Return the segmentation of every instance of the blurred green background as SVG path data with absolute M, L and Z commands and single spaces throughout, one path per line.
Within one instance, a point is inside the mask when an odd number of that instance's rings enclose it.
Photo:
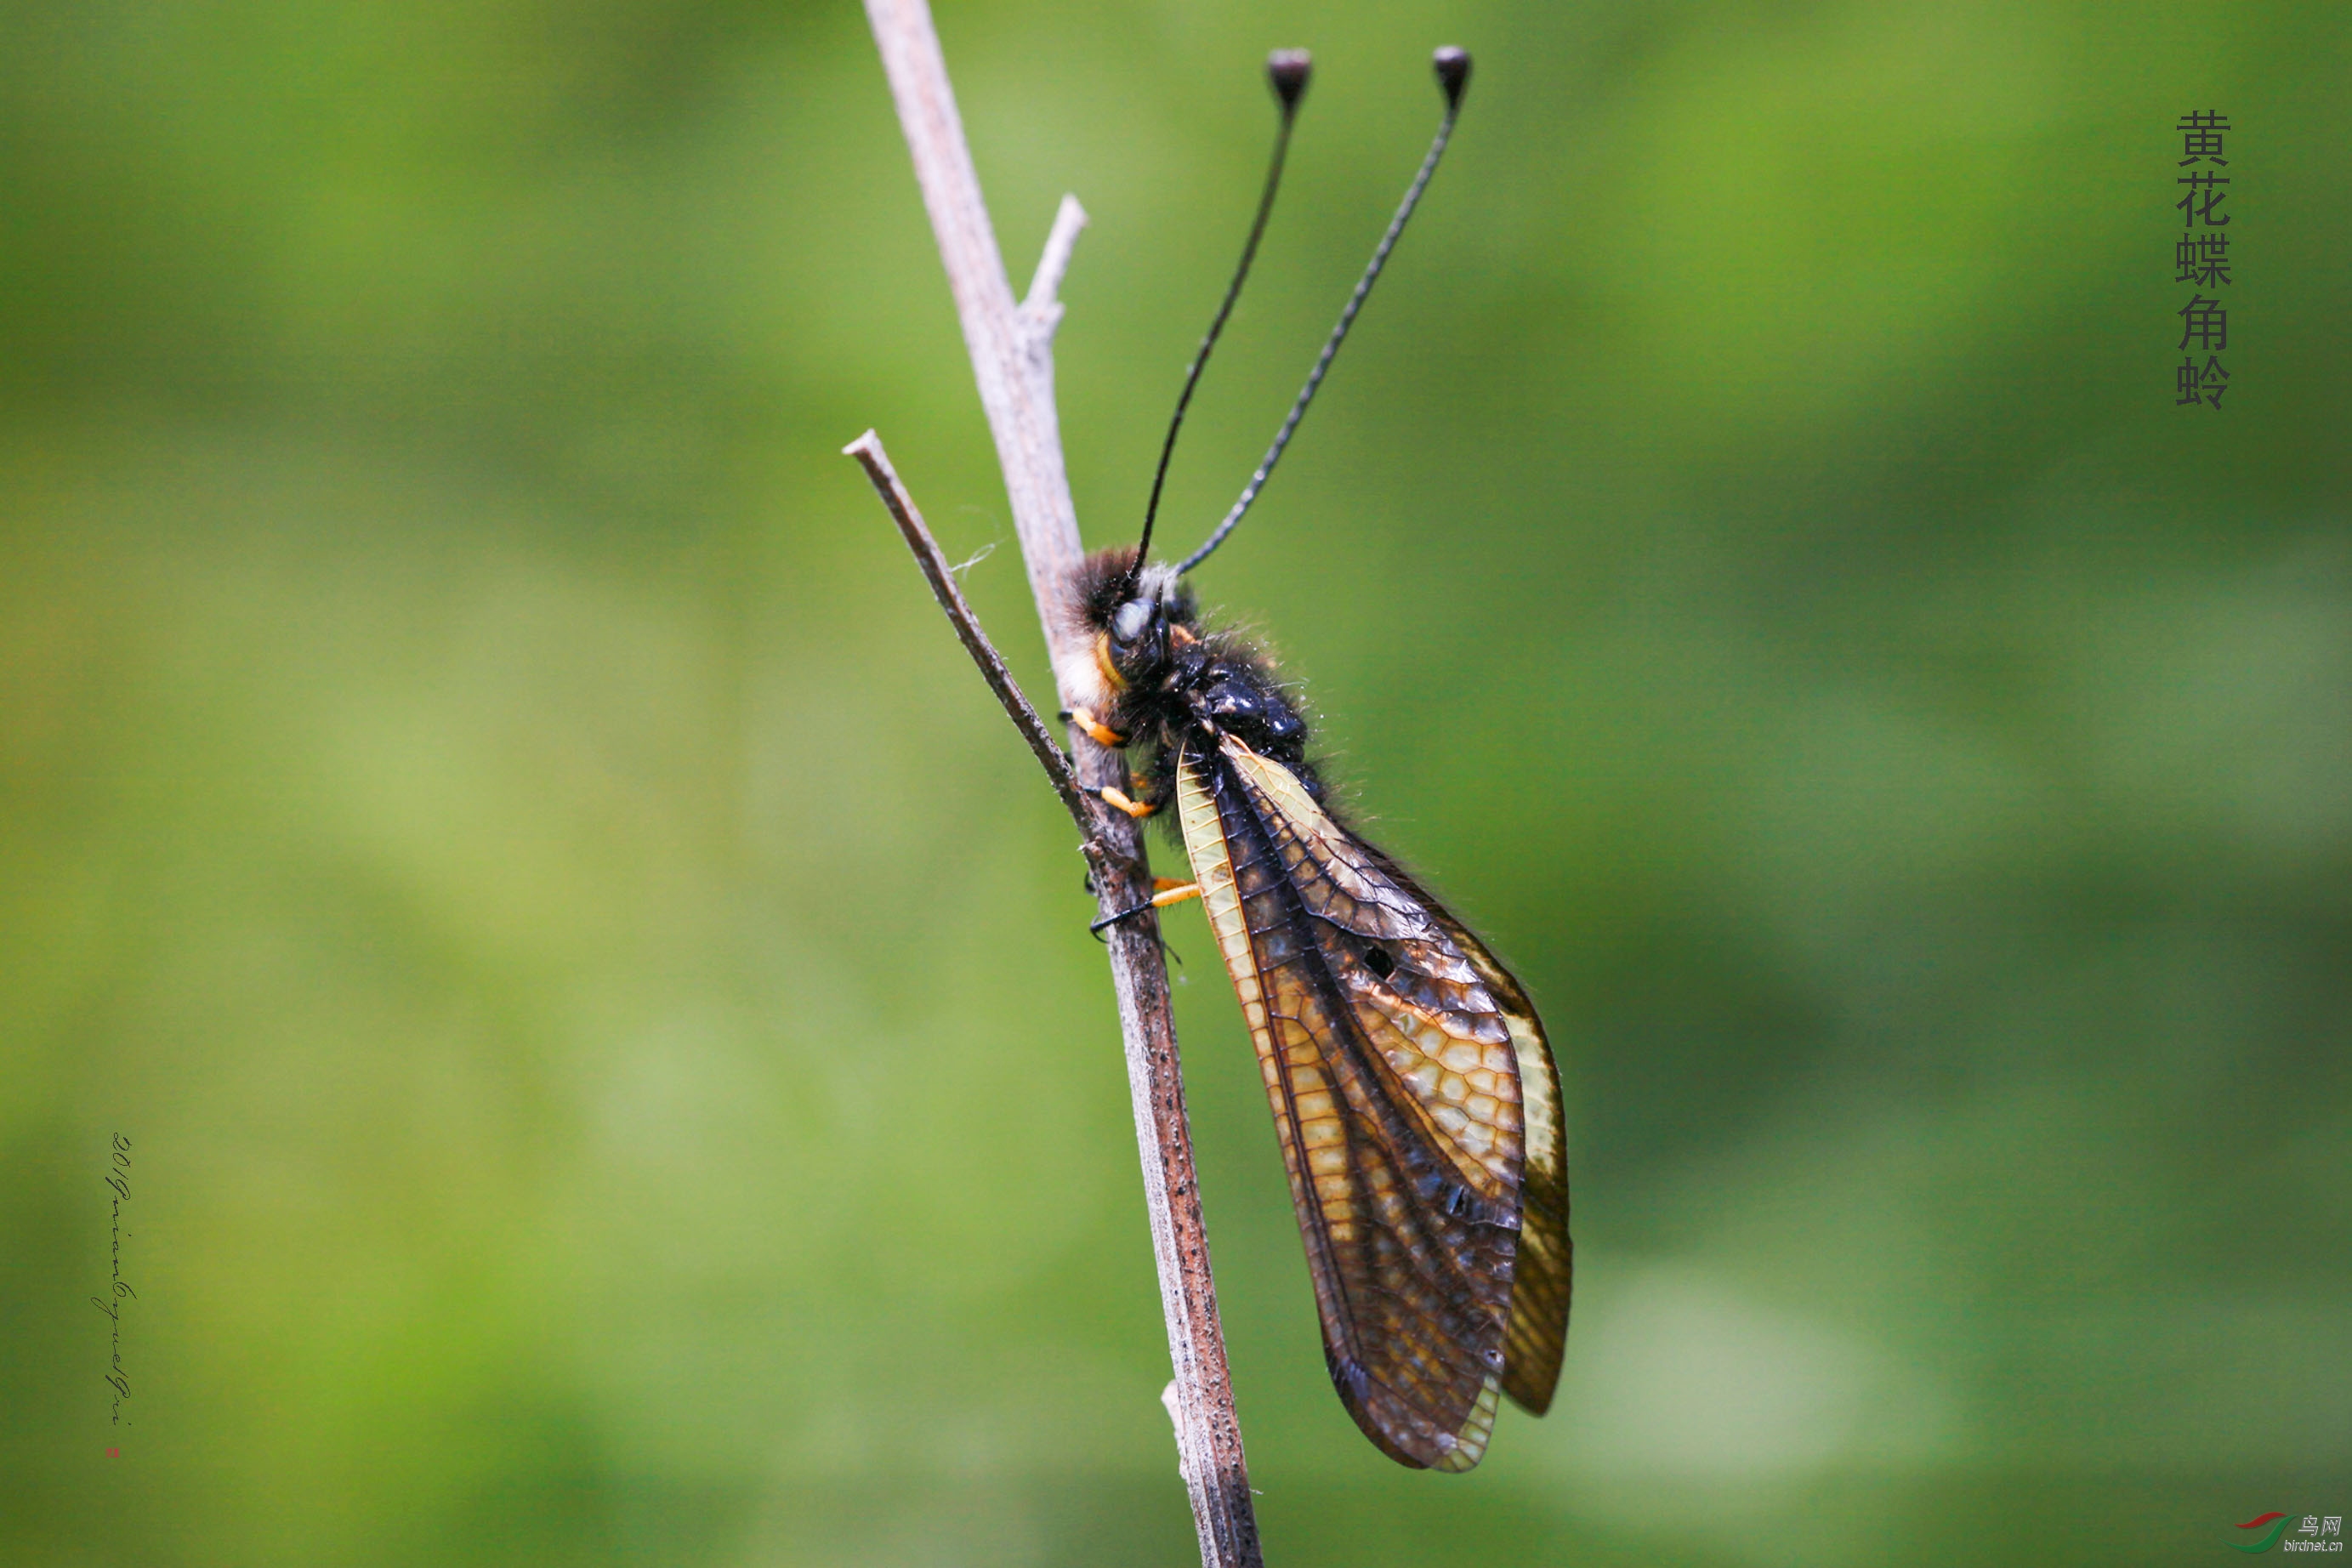
M 1288 194 L 1172 475 L 1169 545 L 1205 533 L 1268 436 L 1434 123 L 1427 49 L 1460 41 L 1479 61 L 1456 150 L 1288 463 L 1201 589 L 1280 648 L 1370 830 L 1480 924 L 1545 1008 L 1569 1082 L 1581 1285 L 1561 1401 L 1544 1422 L 1510 1413 L 1466 1479 L 1406 1473 L 1360 1439 L 1328 1386 L 1280 1163 L 1243 1026 L 1196 911 L 1168 922 L 1220 1289 L 1269 1559 L 1277 1563 L 2211 1563 L 2257 1512 L 2352 1512 L 2352 14 L 2332 5 L 1077 4 L 944 4 L 942 34 L 1012 272 L 1024 280 L 1063 191 L 1088 205 L 1058 357 L 1075 492 L 1090 542 L 1132 536 L 1166 409 L 1244 229 L 1272 119 L 1257 62 L 1275 45 L 1318 51 Z M 1195 1560 L 1160 1389 L 1168 1373 L 1114 1017 L 1067 823 L 947 630 L 842 443 L 876 425 L 955 559 L 1034 694 L 1049 690 L 999 478 L 904 150 L 858 8 L 650 0 L 151 1 L 0 9 L 0 1553 L 23 1563 L 1175 1563 Z M 2202 107 L 2232 115 L 2231 391 L 2221 410 L 2177 408 L 2176 118 Z M 131 1139 L 123 1427 L 109 1426 L 106 1149 Z

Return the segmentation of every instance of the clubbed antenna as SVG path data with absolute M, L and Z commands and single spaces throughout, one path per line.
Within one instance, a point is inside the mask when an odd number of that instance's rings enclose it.
M 1471 68 L 1470 56 L 1462 48 L 1448 47 L 1436 50 L 1432 63 L 1446 103 L 1444 117 L 1429 151 L 1274 441 L 1236 502 L 1202 546 L 1178 565 L 1179 575 L 1194 568 L 1223 542 L 1256 499 L 1302 418 L 1435 170 L 1454 126 Z
M 1147 507 L 1147 514 L 1133 571 L 1139 571 L 1147 553 L 1166 475 L 1189 403 L 1206 363 L 1244 286 L 1265 227 L 1281 177 L 1296 113 L 1309 79 L 1312 63 L 1307 50 L 1276 50 L 1267 57 L 1266 72 L 1280 106 L 1280 121 L 1268 171 L 1254 221 L 1232 281 L 1189 368 L 1166 435 Z

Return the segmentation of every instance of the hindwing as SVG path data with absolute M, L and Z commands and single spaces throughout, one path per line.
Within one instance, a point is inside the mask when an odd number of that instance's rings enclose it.
M 1188 737 L 1177 767 L 1178 816 L 1203 903 L 1255 1042 L 1310 1265 L 1328 1364 L 1342 1400 L 1372 1441 L 1402 1463 L 1465 1470 L 1483 1455 L 1501 1391 L 1539 1410 L 1556 1381 L 1567 1306 L 1566 1193 L 1558 1086 L 1539 1024 L 1521 990 L 1480 942 L 1382 856 L 1333 821 L 1289 771 L 1226 735 Z M 1514 1297 L 1514 1271 L 1523 1247 L 1532 1267 L 1523 1299 Z

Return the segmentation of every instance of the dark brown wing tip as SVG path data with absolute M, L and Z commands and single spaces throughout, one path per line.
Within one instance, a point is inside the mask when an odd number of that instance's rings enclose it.
M 1444 1433 L 1431 1427 L 1424 1415 L 1422 1419 L 1425 1431 L 1399 1430 L 1373 1415 L 1368 1391 L 1373 1381 L 1367 1370 L 1333 1351 L 1327 1340 L 1325 1352 L 1334 1386 L 1344 1406 L 1370 1441 L 1384 1454 L 1405 1468 L 1460 1474 L 1479 1465 L 1490 1443 L 1497 1404 L 1498 1382 L 1491 1376 L 1486 1379 L 1455 1432 Z
M 1371 1415 L 1365 1394 L 1370 1376 L 1360 1364 L 1334 1351 L 1327 1341 L 1325 1348 L 1328 1371 L 1342 1405 L 1368 1439 L 1385 1455 L 1408 1468 L 1431 1468 L 1431 1460 L 1418 1457 L 1402 1447 L 1395 1435 Z
M 1538 1384 L 1535 1380 L 1509 1375 L 1504 1380 L 1504 1392 L 1515 1405 L 1531 1415 L 1538 1417 L 1547 1415 L 1555 1398 L 1559 1367 L 1556 1363 L 1550 1370 L 1550 1381 Z

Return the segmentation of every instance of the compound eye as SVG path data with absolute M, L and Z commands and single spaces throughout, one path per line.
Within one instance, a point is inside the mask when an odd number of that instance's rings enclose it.
M 1142 599 L 1134 599 L 1121 605 L 1112 617 L 1111 629 L 1115 641 L 1123 644 L 1132 644 L 1143 636 L 1151 619 L 1151 605 Z

